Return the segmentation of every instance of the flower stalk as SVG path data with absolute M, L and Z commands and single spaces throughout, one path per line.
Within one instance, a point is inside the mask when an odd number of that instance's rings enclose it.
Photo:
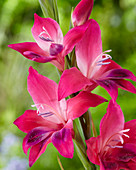
M 90 138 L 91 136 L 91 114 L 89 110 L 85 113 L 84 112 L 84 116 L 83 114 L 80 118 L 79 117 L 80 121 L 83 131 L 85 139 L 86 140 Z

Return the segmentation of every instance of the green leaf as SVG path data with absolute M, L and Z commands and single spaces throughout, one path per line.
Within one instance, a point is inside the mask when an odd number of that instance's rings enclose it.
M 55 20 L 59 23 L 59 16 L 58 11 L 57 0 L 39 0 L 39 2 L 41 6 L 44 16 L 47 17 L 51 18 Z
M 77 153 L 78 156 L 83 165 L 86 170 L 91 170 L 92 169 L 91 165 L 88 160 L 86 155 L 84 154 L 82 150 L 78 144 L 78 143 L 75 139 L 74 141 L 73 139 L 74 143 Z

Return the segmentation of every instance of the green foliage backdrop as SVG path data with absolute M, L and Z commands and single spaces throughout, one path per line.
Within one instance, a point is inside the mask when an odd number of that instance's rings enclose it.
M 31 28 L 33 25 L 33 17 L 36 12 L 39 16 L 43 16 L 38 0 L 4 0 L 0 2 L 0 169 L 9 170 L 24 170 L 29 169 L 28 164 L 28 157 L 22 152 L 22 140 L 25 134 L 20 131 L 13 125 L 13 121 L 22 114 L 26 110 L 31 108 L 32 100 L 27 91 L 27 82 L 28 69 L 31 64 L 36 69 L 37 69 L 39 73 L 44 75 L 58 82 L 59 78 L 55 67 L 50 64 L 39 64 L 26 59 L 18 53 L 12 50 L 7 47 L 8 44 L 29 41 L 34 41 L 31 32 Z M 115 61 L 123 67 L 131 70 L 136 76 L 136 0 L 96 0 L 94 6 L 91 18 L 95 19 L 100 25 L 102 31 L 103 51 L 110 49 L 112 49 L 111 55 Z M 43 170 L 60 169 L 57 160 L 57 154 L 60 158 L 63 166 L 65 170 L 83 169 L 82 166 L 75 152 L 72 160 L 64 158 L 60 155 L 58 153 L 51 143 L 47 148 L 47 150 L 34 165 L 31 169 L 33 170 L 38 169 Z M 120 90 L 119 95 L 118 104 L 120 104 L 125 116 L 126 121 L 136 118 L 136 95 Z M 74 1 L 72 0 L 58 0 L 58 5 L 60 20 L 60 25 L 64 34 L 65 35 L 69 28 L 71 8 L 76 6 L 79 0 Z M 107 104 L 104 104 L 91 110 L 92 114 L 98 133 L 100 120 L 106 111 Z M 109 95 L 102 88 L 97 88 L 94 92 L 101 94 L 104 98 L 110 99 Z

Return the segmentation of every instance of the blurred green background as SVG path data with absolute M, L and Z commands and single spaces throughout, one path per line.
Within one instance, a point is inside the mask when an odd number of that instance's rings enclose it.
M 28 157 L 23 153 L 22 146 L 22 141 L 25 134 L 18 129 L 13 123 L 16 118 L 23 114 L 25 110 L 30 109 L 33 102 L 27 90 L 27 86 L 26 82 L 28 73 L 28 69 L 31 64 L 39 73 L 44 75 L 57 82 L 59 79 L 56 69 L 52 64 L 40 64 L 28 60 L 15 51 L 7 47 L 8 44 L 31 41 L 34 41 L 31 33 L 31 29 L 34 21 L 33 17 L 35 12 L 36 13 L 43 18 L 43 15 L 38 0 L 4 0 L 0 2 L 0 170 L 25 170 L 30 169 L 28 166 Z M 91 16 L 94 19 L 99 23 L 102 31 L 103 51 L 110 49 L 112 49 L 111 55 L 115 61 L 123 67 L 131 70 L 136 76 L 136 0 L 95 0 L 94 7 Z M 75 152 L 73 159 L 69 159 L 63 158 L 51 144 L 49 144 L 46 151 L 31 168 L 33 170 L 39 169 L 54 170 L 60 169 L 57 160 L 57 155 L 59 156 L 65 170 L 74 170 L 78 168 L 80 170 L 84 169 Z M 120 104 L 125 116 L 126 121 L 136 118 L 136 95 L 120 90 L 119 91 L 118 104 Z M 65 35 L 69 28 L 71 8 L 76 6 L 79 0 L 66 0 L 68 1 L 58 0 L 58 5 L 60 20 L 60 26 L 64 34 Z M 99 124 L 101 119 L 106 112 L 107 103 L 99 106 L 99 107 L 91 109 L 92 115 L 96 128 L 99 134 Z M 106 98 L 110 99 L 109 95 L 103 89 L 99 87 L 94 92 L 101 95 Z

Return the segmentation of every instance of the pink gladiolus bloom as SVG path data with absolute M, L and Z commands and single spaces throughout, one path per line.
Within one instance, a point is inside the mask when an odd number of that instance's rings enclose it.
M 78 26 L 83 24 L 89 19 L 93 6 L 93 0 L 81 0 L 77 6 L 75 8 L 72 14 L 72 22 L 74 26 Z
M 76 54 L 77 64 L 80 71 L 76 68 L 74 67 L 68 70 L 65 70 L 62 75 L 60 80 L 59 87 L 59 99 L 60 99 L 78 91 L 82 89 L 90 91 L 97 87 L 99 85 L 104 88 L 105 88 L 112 98 L 114 100 L 116 100 L 118 95 L 118 88 L 121 88 L 125 90 L 129 91 L 133 93 L 136 93 L 136 89 L 133 84 L 126 80 L 124 79 L 130 79 L 136 82 L 136 78 L 133 73 L 126 69 L 122 69 L 118 64 L 111 60 L 111 56 L 107 54 L 106 53 L 106 52 L 110 52 L 110 50 L 103 52 L 102 51 L 102 46 L 101 33 L 100 28 L 98 24 L 95 20 L 91 19 L 88 28 L 80 42 L 76 44 L 76 50 L 75 48 Z
M 136 119 L 129 121 L 125 123 L 124 121 L 124 117 L 122 111 L 120 107 L 116 102 L 110 101 L 107 111 L 107 112 L 102 119 L 100 125 L 100 136 L 96 137 L 91 137 L 90 139 L 86 140 L 87 148 L 87 154 L 90 161 L 95 164 L 100 165 L 100 170 L 111 170 L 128 169 L 128 170 L 132 169 L 136 169 Z
M 64 69 L 64 58 L 67 54 L 71 52 L 75 45 L 82 37 L 87 27 L 87 23 L 83 25 L 72 29 L 63 37 L 63 35 L 59 25 L 57 22 L 50 18 L 42 18 L 35 14 L 34 16 L 35 20 L 34 25 L 32 28 L 32 33 L 34 38 L 36 42 L 27 42 L 15 44 L 11 44 L 7 47 L 9 47 L 19 52 L 25 57 L 29 59 L 37 62 L 44 63 L 49 62 L 56 66 L 59 70 L 63 71 Z
M 79 117 L 87 111 L 89 107 L 95 107 L 100 104 L 106 101 L 105 99 L 97 95 L 86 92 L 82 92 L 75 97 L 68 100 L 63 99 L 60 101 L 58 101 L 58 85 L 53 81 L 41 75 L 35 70 L 31 67 L 29 68 L 28 85 L 28 90 L 35 104 L 32 106 L 37 108 L 37 110 L 27 110 L 23 115 L 16 119 L 14 123 L 19 129 L 27 134 L 23 141 L 23 149 L 26 155 L 29 148 L 30 148 L 29 161 L 30 168 L 39 157 L 46 149 L 47 145 L 52 142 L 62 156 L 69 158 L 73 157 L 74 148 L 73 144 L 72 137 L 74 137 L 73 128 L 73 122 L 72 122 L 75 118 Z

